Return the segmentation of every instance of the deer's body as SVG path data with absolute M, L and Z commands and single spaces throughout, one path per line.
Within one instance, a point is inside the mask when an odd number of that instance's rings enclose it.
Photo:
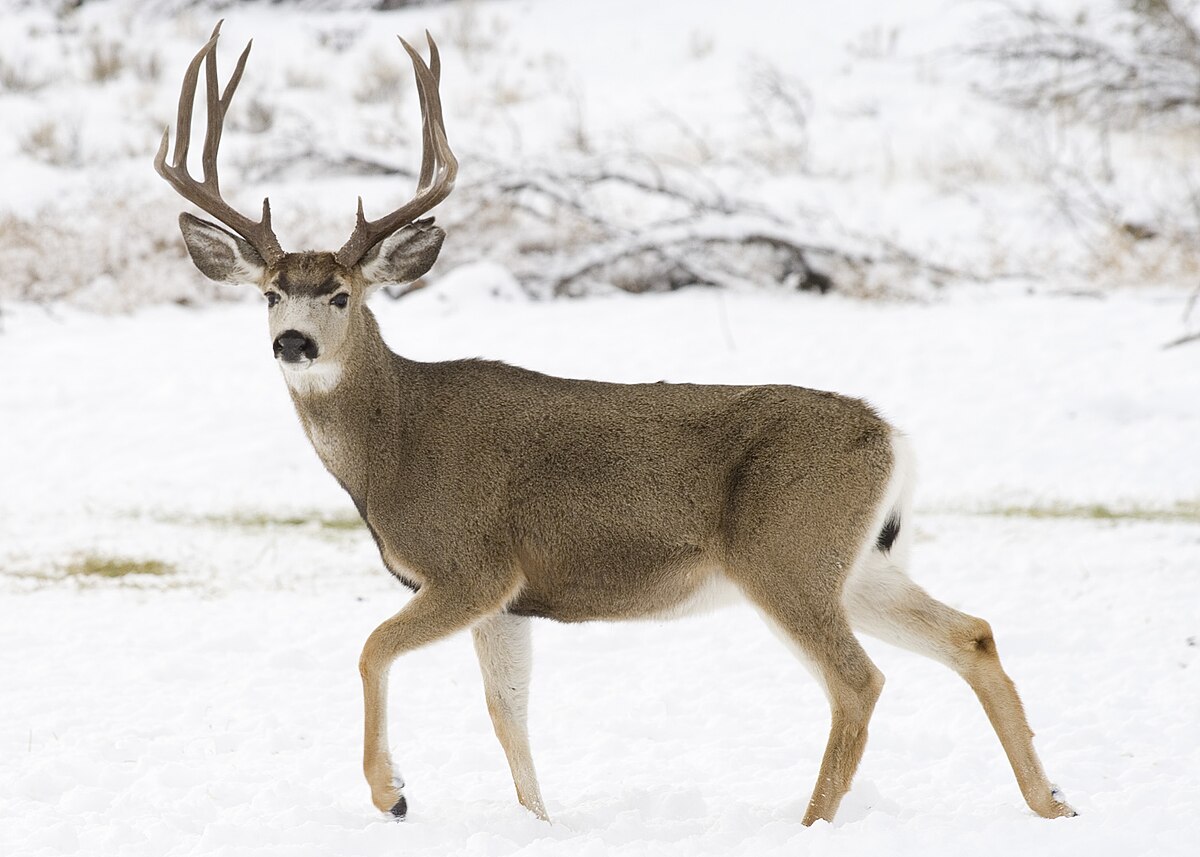
M 988 624 L 936 601 L 906 577 L 911 527 L 912 465 L 904 438 L 861 401 L 792 386 L 627 385 L 563 379 L 484 360 L 414 363 L 389 351 L 365 299 L 382 283 L 415 281 L 434 263 L 445 233 L 420 217 L 449 194 L 457 169 L 441 120 L 438 55 L 432 41 L 429 66 L 410 48 L 424 119 L 424 153 L 417 194 L 411 202 L 377 221 L 367 221 L 360 205 L 354 234 L 338 253 L 284 253 L 272 231 L 267 203 L 258 222 L 236 213 L 220 197 L 215 166 L 222 122 L 247 57 L 244 52 L 224 93 L 217 92 L 216 32 L 185 73 L 173 162 L 165 135 L 155 167 L 180 193 L 223 221 L 233 232 L 184 213 L 179 220 L 192 260 L 218 282 L 254 282 L 267 297 L 273 347 L 305 431 L 325 465 L 349 493 L 374 536 L 386 566 L 416 594 L 369 636 L 359 660 L 364 690 L 364 770 L 376 807 L 403 818 L 408 806 L 387 746 L 387 672 L 399 655 L 461 630 L 471 629 L 482 672 L 487 704 L 522 804 L 545 819 L 526 729 L 532 617 L 568 622 L 671 617 L 709 606 L 732 595 L 749 601 L 822 683 L 831 707 L 831 731 L 804 823 L 833 818 L 865 748 L 868 722 L 884 680 L 852 633 L 855 628 L 942 661 L 960 674 L 977 694 L 1006 752 L 1027 803 L 1046 818 L 1075 814 L 1045 778 L 1016 689 L 1001 667 Z M 208 119 L 202 183 L 189 176 L 186 164 L 192 101 L 202 61 L 207 73 Z
M 456 582 L 455 577 L 513 577 L 515 592 L 505 606 L 509 613 L 571 621 L 657 616 L 672 611 L 718 574 L 736 575 L 740 562 L 750 561 L 763 527 L 802 530 L 816 520 L 839 530 L 840 565 L 848 572 L 875 517 L 892 470 L 892 430 L 861 401 L 790 386 L 735 387 L 676 384 L 618 384 L 561 379 L 499 363 L 475 360 L 420 364 L 389 352 L 368 309 L 364 307 L 348 379 L 329 391 L 292 391 L 300 421 L 327 468 L 347 490 L 373 533 L 390 570 L 408 584 Z M 812 441 L 831 434 L 845 442 L 835 449 Z M 835 521 L 824 521 L 832 504 L 841 510 Z

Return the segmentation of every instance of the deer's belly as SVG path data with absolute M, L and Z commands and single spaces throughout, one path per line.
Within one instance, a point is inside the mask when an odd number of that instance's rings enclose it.
M 556 575 L 551 585 L 539 579 L 528 582 L 508 608 L 508 612 L 518 615 L 542 617 L 564 622 L 607 620 L 669 619 L 704 613 L 742 600 L 741 593 L 719 568 L 710 564 L 680 569 L 630 569 L 616 577 L 582 570 L 568 576 Z

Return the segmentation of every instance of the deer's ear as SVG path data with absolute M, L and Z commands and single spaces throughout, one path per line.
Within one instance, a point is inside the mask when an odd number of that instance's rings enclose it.
M 260 283 L 266 268 L 260 254 L 245 240 L 212 223 L 182 212 L 179 219 L 180 228 L 192 261 L 205 276 L 215 281 L 233 284 Z
M 397 284 L 411 282 L 419 278 L 429 270 L 437 259 L 445 237 L 445 232 L 439 227 L 432 225 L 432 218 L 407 225 L 382 241 L 366 253 L 361 264 L 361 271 L 369 286 L 376 287 L 385 284 Z

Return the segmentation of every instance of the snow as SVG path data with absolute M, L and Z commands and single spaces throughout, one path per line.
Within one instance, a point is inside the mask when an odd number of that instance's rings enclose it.
M 262 307 L 153 308 L 117 319 L 17 305 L 8 312 L 0 345 L 0 471 L 3 475 L 0 554 L 0 852 L 25 855 L 340 854 L 756 854 L 813 849 L 832 854 L 1010 853 L 1013 849 L 1113 855 L 1190 853 L 1200 795 L 1198 646 L 1200 532 L 1195 516 L 1170 517 L 1177 503 L 1195 504 L 1200 399 L 1193 352 L 1158 347 L 1179 311 L 1180 297 L 1122 293 L 1102 300 L 975 296 L 928 305 L 684 292 L 539 304 L 505 293 L 503 271 L 468 267 L 399 302 L 375 302 L 391 346 L 421 360 L 480 354 L 570 376 L 631 380 L 788 381 L 866 396 L 912 435 L 923 467 L 914 576 L 943 600 L 989 619 L 1028 709 L 1045 764 L 1081 817 L 1048 823 L 1027 811 L 985 717 L 964 684 L 941 667 L 868 640 L 869 652 L 888 677 L 860 773 L 834 824 L 799 825 L 824 743 L 828 712 L 819 688 L 745 606 L 669 623 L 535 627 L 531 735 L 552 825 L 540 824 L 517 805 L 502 753 L 490 730 L 469 638 L 461 635 L 401 659 L 392 678 L 393 752 L 408 782 L 409 820 L 394 824 L 373 811 L 360 775 L 359 648 L 372 627 L 403 605 L 407 593 L 384 572 L 366 532 L 316 524 L 353 512 L 302 436 L 271 358 Z M 73 557 L 95 554 L 171 563 L 173 575 L 100 581 L 64 573 Z M 1097 520 L 1070 509 L 1089 504 L 1145 513 L 1143 519 Z M 1045 514 L 991 514 L 1016 506 Z
M 463 165 L 459 193 L 437 211 L 451 234 L 432 285 L 401 300 L 373 302 L 390 346 L 413 359 L 489 357 L 564 376 L 629 382 L 792 383 L 864 397 L 911 436 L 920 466 L 913 576 L 941 600 L 991 621 L 1005 665 L 1022 694 L 1048 773 L 1082 815 L 1049 823 L 1028 811 L 983 712 L 965 685 L 942 667 L 866 639 L 887 680 L 856 782 L 832 824 L 800 825 L 826 738 L 829 711 L 819 687 L 746 606 L 672 622 L 535 626 L 530 738 L 552 824 L 538 822 L 517 804 L 466 634 L 403 657 L 391 678 L 393 753 L 408 783 L 409 819 L 401 825 L 373 810 L 361 772 L 360 645 L 409 596 L 384 569 L 350 502 L 308 447 L 271 354 L 264 309 L 251 291 L 207 285 L 188 263 L 174 221 L 181 204 L 148 166 L 174 108 L 179 74 L 221 12 L 179 0 L 90 2 L 74 13 L 0 0 L 0 508 L 0 856 L 179 857 L 198 855 L 839 855 L 1074 853 L 1106 857 L 1192 854 L 1200 825 L 1200 346 L 1161 347 L 1196 327 L 1194 270 L 1154 242 L 1133 247 L 1071 225 L 1045 181 L 1061 151 L 1088 141 L 1085 132 L 1005 110 L 971 92 L 979 70 L 960 55 L 993 7 L 933 0 L 828 4 L 515 0 L 450 3 L 393 12 L 224 3 L 223 74 L 245 38 L 257 38 L 222 151 L 223 187 L 243 205 L 270 194 L 285 247 L 340 245 L 361 192 L 371 215 L 410 193 L 411 177 L 329 174 L 305 153 L 314 146 L 416 168 L 414 95 L 393 36 L 433 31 L 442 47 L 447 122 Z M 707 289 L 544 302 L 530 300 L 504 254 L 528 235 L 478 242 L 461 191 L 497 164 L 547 164 L 582 156 L 579 136 L 595 152 L 644 154 L 760 203 L 782 220 L 815 212 L 812 238 L 875 237 L 986 276 L 939 291 L 900 282 L 890 300 Z M 1196 179 L 1194 134 L 1113 134 L 1113 185 L 1124 212 L 1161 212 Z M 764 126 L 754 104 L 754 75 L 774 70 L 811 106 L 805 125 Z M 362 98 L 363 76 L 393 63 L 402 72 L 395 99 Z M 126 49 L 125 65 L 111 80 L 93 80 L 91 49 L 112 41 Z M 29 134 L 48 121 L 63 135 L 65 163 L 30 154 Z M 37 306 L 20 300 L 29 265 L 42 274 L 39 296 L 71 294 Z M 2 83 L 12 69 L 45 86 L 26 92 Z M 253 131 L 254 102 L 274 112 L 269 129 Z M 104 577 L 104 561 L 152 572 Z M 271 157 L 299 165 L 264 175 Z

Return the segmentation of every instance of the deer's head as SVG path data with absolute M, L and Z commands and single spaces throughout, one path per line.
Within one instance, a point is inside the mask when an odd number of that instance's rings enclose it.
M 216 161 L 225 115 L 244 69 L 251 45 L 246 45 L 223 92 L 219 92 L 215 52 L 222 23 L 218 23 L 211 37 L 189 64 L 183 80 L 177 120 L 174 156 L 168 164 L 169 128 L 164 135 L 154 163 L 158 173 L 189 201 L 218 220 L 224 226 L 184 213 L 179 223 L 191 258 L 202 274 L 218 282 L 256 285 L 266 298 L 273 352 L 291 383 L 310 373 L 332 380 L 338 378 L 355 317 L 367 297 L 382 284 L 412 282 L 431 269 L 446 235 L 430 218 L 418 219 L 450 194 L 457 174 L 457 162 L 447 143 L 439 95 L 440 61 L 436 45 L 429 35 L 430 65 L 402 38 L 401 42 L 412 60 L 423 120 L 423 157 L 416 195 L 408 203 L 375 221 L 367 221 L 359 198 L 356 226 L 350 238 L 338 252 L 284 252 L 271 227 L 269 200 L 264 199 L 261 218 L 257 222 L 234 210 L 220 195 Z M 201 63 L 206 72 L 207 126 L 202 161 L 203 181 L 194 180 L 187 168 L 192 113 Z

